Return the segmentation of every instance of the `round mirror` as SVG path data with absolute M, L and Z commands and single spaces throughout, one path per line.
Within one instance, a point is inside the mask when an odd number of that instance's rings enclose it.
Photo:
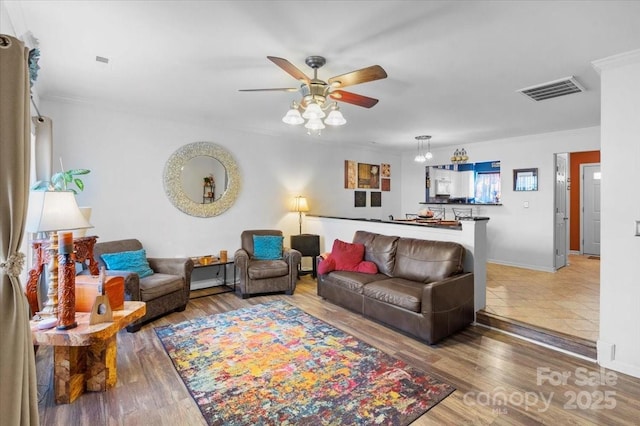
M 207 156 L 198 156 L 188 160 L 182 170 L 181 177 L 181 182 L 182 188 L 186 196 L 191 200 L 197 203 L 210 203 L 220 199 L 226 190 L 228 185 L 228 180 L 224 166 L 215 158 Z
M 229 152 L 220 146 L 209 142 L 196 142 L 184 146 L 179 149 L 170 157 L 165 166 L 163 178 L 165 191 L 172 204 L 180 210 L 190 215 L 200 217 L 210 217 L 218 215 L 225 211 L 236 201 L 240 188 L 240 178 L 237 164 Z

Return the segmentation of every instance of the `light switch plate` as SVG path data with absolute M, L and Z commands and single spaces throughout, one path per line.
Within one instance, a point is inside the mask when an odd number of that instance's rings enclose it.
M 526 201 L 523 203 L 523 207 L 525 208 L 529 208 L 529 203 L 530 202 Z
M 640 236 L 640 220 L 636 220 L 635 223 L 635 236 Z

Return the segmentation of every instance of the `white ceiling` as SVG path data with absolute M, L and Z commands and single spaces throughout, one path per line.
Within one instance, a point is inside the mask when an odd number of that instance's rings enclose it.
M 209 123 L 217 127 L 289 138 L 307 137 L 302 127 L 291 128 L 280 121 L 291 101 L 299 98 L 296 93 L 276 92 L 245 93 L 237 89 L 284 87 L 297 87 L 297 81 L 265 58 L 269 55 L 285 58 L 309 75 L 313 72 L 303 61 L 308 55 L 324 55 L 328 63 L 317 74 L 323 79 L 376 64 L 386 69 L 389 78 L 350 87 L 346 90 L 381 100 L 371 110 L 343 103 L 340 108 L 349 122 L 343 127 L 324 131 L 321 137 L 330 143 L 377 144 L 383 148 L 414 149 L 416 135 L 433 134 L 432 145 L 461 145 L 499 138 L 600 125 L 600 78 L 590 65 L 593 60 L 640 48 L 640 1 L 166 1 L 41 1 L 5 2 L 13 26 L 19 35 L 28 30 L 39 40 L 41 73 L 35 87 L 41 97 L 103 103 L 124 109 Z M 573 75 L 588 91 L 540 102 L 531 101 L 515 90 Z M 109 65 L 96 62 L 96 55 L 110 58 Z

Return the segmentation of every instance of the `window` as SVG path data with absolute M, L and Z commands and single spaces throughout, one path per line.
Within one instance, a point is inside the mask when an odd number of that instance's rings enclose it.
M 538 168 L 532 168 L 530 169 L 514 169 L 514 178 L 513 191 L 538 191 Z
M 501 193 L 500 172 L 489 172 L 487 173 L 476 173 L 475 184 L 475 203 L 500 203 Z

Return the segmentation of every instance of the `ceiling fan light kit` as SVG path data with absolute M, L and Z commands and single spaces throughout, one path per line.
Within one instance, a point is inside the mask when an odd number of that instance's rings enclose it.
M 304 124 L 308 134 L 320 135 L 321 130 L 325 128 L 325 124 L 332 126 L 341 126 L 347 123 L 336 101 L 348 103 L 367 108 L 372 108 L 379 100 L 338 89 L 339 88 L 385 78 L 387 74 L 379 64 L 333 77 L 326 82 L 317 78 L 317 70 L 327 62 L 323 56 L 310 56 L 306 58 L 305 63 L 314 70 L 314 77 L 310 78 L 288 61 L 282 58 L 268 56 L 267 58 L 299 81 L 301 85 L 299 89 L 291 88 L 263 89 L 245 89 L 239 91 L 278 91 L 299 92 L 303 98 L 298 102 L 292 102 L 291 106 L 282 120 L 285 124 L 294 125 Z

